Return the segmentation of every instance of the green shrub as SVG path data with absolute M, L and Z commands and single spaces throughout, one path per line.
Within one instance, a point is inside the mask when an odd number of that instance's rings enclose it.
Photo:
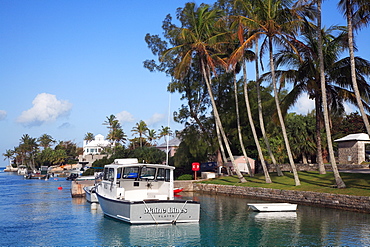
M 194 177 L 190 174 L 184 174 L 180 176 L 176 179 L 179 180 L 192 180 L 193 178 Z

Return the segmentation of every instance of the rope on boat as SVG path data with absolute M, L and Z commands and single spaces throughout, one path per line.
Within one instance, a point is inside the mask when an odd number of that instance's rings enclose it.
M 180 211 L 176 217 L 172 222 L 172 224 L 176 224 L 176 222 L 180 215 L 183 211 L 183 210 L 186 205 L 188 201 L 189 200 L 186 200 L 183 206 Z
M 148 207 L 144 200 L 143 201 L 143 202 L 145 206 L 152 218 L 157 225 L 158 223 L 155 218 L 151 211 Z

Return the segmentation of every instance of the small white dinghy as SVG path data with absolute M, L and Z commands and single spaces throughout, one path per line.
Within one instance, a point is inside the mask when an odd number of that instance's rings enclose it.
M 87 186 L 82 189 L 85 191 L 85 197 L 88 202 L 93 203 L 98 203 L 98 199 L 95 192 L 95 186 Z
M 297 204 L 285 203 L 255 203 L 253 204 L 248 204 L 249 208 L 253 210 L 253 211 L 266 212 L 279 212 L 296 211 L 297 209 Z

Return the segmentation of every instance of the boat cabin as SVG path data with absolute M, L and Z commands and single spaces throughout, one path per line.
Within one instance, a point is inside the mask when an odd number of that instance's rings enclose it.
M 167 165 L 155 164 L 143 164 L 139 163 L 134 158 L 134 162 L 123 159 L 116 159 L 114 164 L 106 165 L 104 169 L 104 176 L 102 182 L 103 187 L 102 194 L 111 197 L 123 200 L 133 201 L 152 200 L 173 200 L 174 197 L 173 192 L 173 171 L 175 168 Z

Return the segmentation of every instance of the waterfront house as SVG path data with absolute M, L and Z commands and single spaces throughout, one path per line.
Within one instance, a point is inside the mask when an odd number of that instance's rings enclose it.
M 338 144 L 338 158 L 339 164 L 352 164 L 356 165 L 369 160 L 370 153 L 366 153 L 367 148 L 368 146 L 370 151 L 370 139 L 368 134 L 362 133 L 355 134 L 350 134 L 342 138 L 335 140 Z
M 112 146 L 111 145 L 111 143 L 107 140 L 105 139 L 103 135 L 99 134 L 95 136 L 94 140 L 90 141 L 84 140 L 83 147 L 83 154 L 79 156 L 79 162 L 82 163 L 87 164 L 91 164 L 96 160 L 103 158 L 106 154 L 102 154 L 104 148 Z
M 174 155 L 181 142 L 180 139 L 176 138 L 174 138 L 168 141 L 168 146 L 166 142 L 161 144 L 155 147 L 158 149 L 162 151 L 167 152 L 167 147 L 168 149 L 169 158 L 170 157 L 174 156 Z

